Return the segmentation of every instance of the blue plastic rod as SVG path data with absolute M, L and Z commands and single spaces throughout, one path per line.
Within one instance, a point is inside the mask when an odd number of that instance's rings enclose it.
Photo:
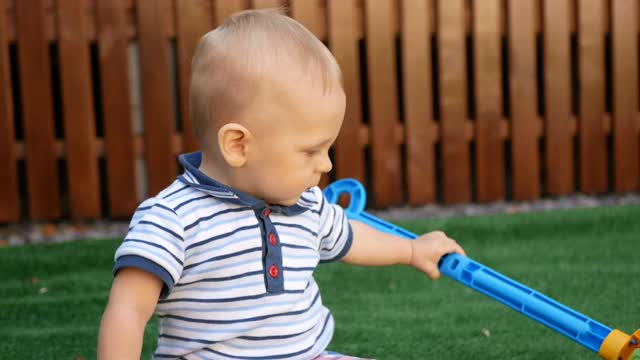
M 439 269 L 441 273 L 487 296 L 496 300 L 518 312 L 568 337 L 583 346 L 597 353 L 603 341 L 612 330 L 606 326 L 586 316 L 563 305 L 548 297 L 525 286 L 471 259 L 457 254 L 450 254 L 444 256 L 439 263 Z M 417 235 L 380 219 L 365 212 L 366 198 L 366 192 L 364 188 L 356 179 L 343 179 L 333 183 L 324 190 L 324 194 L 331 203 L 337 203 L 340 195 L 346 193 L 350 194 L 350 204 L 346 210 L 347 218 L 362 222 L 379 230 L 409 239 L 415 239 Z

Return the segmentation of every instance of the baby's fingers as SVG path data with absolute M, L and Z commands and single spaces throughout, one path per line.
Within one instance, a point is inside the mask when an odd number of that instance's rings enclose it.
M 449 249 L 448 253 L 457 253 L 461 255 L 466 256 L 466 252 L 464 250 L 454 239 L 450 239 L 451 241 L 450 246 L 449 244 L 450 250 Z
M 436 280 L 440 278 L 440 272 L 436 264 L 430 263 L 424 267 L 423 272 L 432 280 Z

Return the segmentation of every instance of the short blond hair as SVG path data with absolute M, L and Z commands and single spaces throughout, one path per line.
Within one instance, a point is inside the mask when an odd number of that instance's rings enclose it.
M 195 133 L 201 148 L 210 146 L 209 139 L 213 124 L 220 125 L 242 113 L 260 94 L 260 84 L 262 80 L 276 80 L 280 71 L 295 72 L 320 80 L 324 94 L 341 85 L 341 72 L 335 59 L 325 45 L 300 23 L 281 13 L 281 9 L 242 10 L 230 16 L 217 28 L 207 33 L 200 39 L 192 61 L 192 70 L 190 88 L 190 115 Z

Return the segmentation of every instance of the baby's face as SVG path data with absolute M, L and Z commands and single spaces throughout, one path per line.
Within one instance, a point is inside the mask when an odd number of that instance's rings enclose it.
M 337 137 L 343 121 L 345 110 L 345 95 L 341 88 L 336 87 L 329 93 L 323 94 L 321 90 L 311 88 L 303 83 L 289 85 L 287 93 L 273 94 L 280 97 L 272 104 L 268 104 L 263 113 L 268 118 L 261 123 L 266 125 L 255 137 L 255 144 L 252 148 L 246 168 L 248 176 L 252 176 L 253 194 L 271 204 L 290 206 L 297 202 L 302 192 L 317 185 L 323 173 L 329 172 L 333 167 L 329 156 L 329 150 Z

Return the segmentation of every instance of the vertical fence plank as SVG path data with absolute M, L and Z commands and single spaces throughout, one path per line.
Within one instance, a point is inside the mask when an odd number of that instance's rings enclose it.
M 5 0 L 0 0 L 0 161 L 3 165 L 3 170 L 0 174 L 0 213 L 0 223 L 11 222 L 17 222 L 20 217 L 20 206 L 18 194 L 18 187 L 17 170 L 14 133 L 14 126 L 13 99 L 11 91 L 10 61 L 9 57 L 7 32 L 8 34 L 7 14 L 5 10 L 7 5 Z
M 573 125 L 571 117 L 570 51 L 569 16 L 570 7 L 569 0 L 545 0 L 543 17 L 544 61 L 545 133 L 545 167 L 546 191 L 550 194 L 565 194 L 574 191 L 573 152 Z
M 283 5 L 283 1 L 279 0 L 253 0 L 252 3 L 254 9 L 271 8 L 277 8 L 282 6 Z
M 401 25 L 404 97 L 405 134 L 408 202 L 412 204 L 422 204 L 434 202 L 436 198 L 435 191 L 435 153 L 434 144 L 437 136 L 433 119 L 431 64 L 431 18 L 429 14 L 434 9 L 432 1 L 416 0 L 403 0 L 401 11 Z
M 327 30 L 325 24 L 327 21 L 327 14 L 330 9 L 339 6 L 334 0 L 328 0 L 326 7 L 320 1 L 298 0 L 289 0 L 292 17 L 301 23 L 313 33 L 317 37 L 323 41 L 327 35 Z M 357 18 L 353 17 L 350 21 L 355 22 Z M 353 1 L 350 0 L 345 0 L 349 3 Z
M 3 4 L 4 4 L 2 10 L 5 12 L 4 17 L 5 22 L 4 26 L 4 35 L 3 35 L 8 42 L 16 40 L 15 27 L 15 3 L 14 5 L 15 0 L 2 0 Z
M 509 77 L 511 108 L 511 149 L 512 157 L 511 161 L 513 185 L 513 199 L 518 200 L 525 200 L 538 198 L 540 191 L 540 173 L 538 141 L 540 129 L 537 111 L 535 29 L 537 0 L 509 0 L 508 5 L 509 65 Z
M 347 101 L 345 116 L 341 131 L 335 145 L 335 154 L 336 174 L 338 178 L 355 178 L 364 183 L 365 177 L 363 146 L 361 139 L 362 119 L 362 109 L 360 69 L 358 46 L 357 31 L 354 27 L 354 20 L 357 9 L 354 0 L 328 0 L 328 41 L 332 52 L 336 58 L 341 68 L 343 77 L 343 83 Z M 300 2 L 296 5 L 300 13 L 307 13 L 304 9 L 307 2 Z
M 98 45 L 103 118 L 107 181 L 110 215 L 117 218 L 129 217 L 135 209 L 139 200 L 136 193 L 136 178 L 134 144 L 131 109 L 130 102 L 128 48 L 129 38 L 127 32 L 127 28 L 125 0 L 96 1 L 97 39 Z
M 16 26 L 20 72 L 22 107 L 25 134 L 27 178 L 30 217 L 35 220 L 50 218 L 57 218 L 61 215 L 60 206 L 59 184 L 55 140 L 51 75 L 49 53 L 49 44 L 45 36 L 44 19 L 44 4 L 42 0 L 16 1 Z
M 157 29 L 167 29 L 169 18 L 165 12 L 167 0 L 145 1 L 140 0 L 137 2 L 138 8 L 138 30 L 140 45 L 140 65 L 142 73 L 144 124 L 145 154 L 147 165 L 149 195 L 154 195 L 168 185 L 176 177 L 177 169 L 172 143 L 174 131 L 174 112 L 170 77 L 168 40 L 163 32 Z
M 246 0 L 215 0 L 215 25 L 217 26 L 223 23 L 224 19 L 235 12 L 247 9 L 248 5 Z
M 477 200 L 481 202 L 494 201 L 503 199 L 505 194 L 505 180 L 504 141 L 500 130 L 503 126 L 502 113 L 502 76 L 501 43 L 502 6 L 499 0 L 473 1 L 472 14 L 473 18 L 472 25 L 474 67 L 474 87 L 476 118 L 475 123 L 476 167 Z
M 603 14 L 604 4 L 603 0 L 580 0 L 578 4 L 578 28 L 579 83 L 580 105 L 579 114 L 580 190 L 587 193 L 604 192 L 608 189 L 607 144 L 603 124 L 605 109 L 605 76 L 604 33 L 604 18 Z
M 180 106 L 183 136 L 183 148 L 185 152 L 195 151 L 199 148 L 194 134 L 189 114 L 189 87 L 191 71 L 191 61 L 200 37 L 206 33 L 212 26 L 212 9 L 210 0 L 177 0 L 176 9 L 178 65 L 179 76 L 178 77 L 180 92 Z
M 465 41 L 464 1 L 460 0 L 440 1 L 438 7 L 438 37 L 440 73 L 441 144 L 442 152 L 444 202 L 449 203 L 467 202 L 471 200 L 471 192 L 469 150 L 466 132 L 467 111 Z
M 86 1 L 68 0 L 58 0 L 57 5 L 59 34 L 58 39 L 60 59 L 65 131 L 65 145 L 68 171 L 69 191 L 71 214 L 72 218 L 96 218 L 100 216 L 100 200 L 97 151 L 95 145 L 95 119 L 91 80 L 90 53 L 87 30 L 88 26 L 87 6 Z
M 403 199 L 403 187 L 402 168 L 400 160 L 400 149 L 396 136 L 398 117 L 398 107 L 396 73 L 396 55 L 392 16 L 393 12 L 393 2 L 389 0 L 382 0 L 378 1 L 368 0 L 365 4 L 368 83 L 369 87 L 369 99 L 372 159 L 373 163 L 373 185 L 376 207 L 382 207 L 401 203 Z
M 638 130 L 637 124 L 638 108 L 638 17 L 637 0 L 617 0 L 611 2 L 612 6 L 613 66 L 613 118 L 614 184 L 616 191 L 631 191 L 637 189 L 639 177 Z

